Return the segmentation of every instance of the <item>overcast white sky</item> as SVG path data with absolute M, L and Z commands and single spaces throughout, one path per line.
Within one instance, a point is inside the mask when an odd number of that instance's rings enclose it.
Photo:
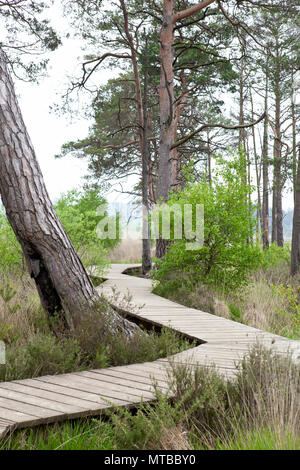
M 79 40 L 67 40 L 59 49 L 51 54 L 47 78 L 42 79 L 39 84 L 16 81 L 16 87 L 23 116 L 34 146 L 44 176 L 45 182 L 51 198 L 55 200 L 63 193 L 82 184 L 81 178 L 86 174 L 86 165 L 84 161 L 69 157 L 57 160 L 53 157 L 60 152 L 62 144 L 68 141 L 86 137 L 91 122 L 81 119 L 73 119 L 68 115 L 58 116 L 50 112 L 50 106 L 60 101 L 59 95 L 66 89 L 67 76 L 71 76 L 79 70 L 80 64 L 78 57 L 81 53 Z M 57 0 L 56 5 L 51 11 L 53 25 L 59 30 L 65 30 L 68 26 L 66 19 L 61 18 L 60 4 Z M 112 76 L 112 72 L 103 71 L 97 78 L 99 84 L 104 83 Z M 291 193 L 284 196 L 284 204 L 285 210 L 293 205 Z M 108 196 L 109 201 L 118 200 L 118 194 L 111 192 Z
M 53 54 L 49 71 L 49 78 L 42 79 L 41 84 L 17 82 L 16 87 L 19 98 L 19 102 L 27 128 L 34 146 L 45 180 L 51 198 L 57 198 L 61 193 L 79 185 L 81 176 L 86 172 L 86 166 L 83 161 L 72 158 L 55 159 L 54 155 L 59 154 L 62 145 L 67 141 L 85 137 L 87 134 L 89 123 L 83 120 L 71 122 L 70 115 L 58 116 L 50 112 L 49 107 L 58 101 L 57 91 L 61 90 L 66 75 L 74 66 L 73 61 L 76 61 L 75 44 L 68 44 Z
M 45 182 L 51 198 L 55 200 L 63 193 L 82 184 L 81 178 L 87 173 L 87 165 L 85 161 L 69 157 L 61 159 L 54 159 L 55 155 L 60 154 L 61 145 L 71 140 L 75 140 L 86 137 L 91 121 L 66 114 L 59 116 L 50 111 L 50 107 L 55 103 L 61 103 L 61 96 L 66 89 L 68 81 L 67 77 L 79 76 L 82 61 L 78 58 L 82 55 L 80 39 L 66 39 L 57 50 L 49 55 L 50 60 L 47 72 L 47 77 L 39 80 L 39 83 L 27 83 L 14 79 L 20 105 L 26 126 L 32 141 L 44 176 Z M 66 32 L 69 27 L 67 19 L 62 17 L 60 1 L 56 0 L 55 5 L 46 12 L 45 16 L 52 18 L 52 25 L 60 32 Z M 104 70 L 97 74 L 97 84 L 103 84 L 112 76 L 114 72 Z M 117 195 L 110 194 L 109 200 L 115 200 Z

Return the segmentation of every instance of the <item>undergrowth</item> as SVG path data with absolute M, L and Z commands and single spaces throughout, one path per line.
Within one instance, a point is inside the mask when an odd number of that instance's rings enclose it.
M 113 312 L 106 300 L 102 297 L 95 307 L 95 314 L 91 317 L 83 317 L 75 332 L 66 332 L 56 319 L 50 326 L 41 306 L 33 284 L 29 278 L 25 277 L 21 283 L 18 277 L 4 278 L 0 278 L 0 339 L 6 343 L 6 365 L 0 365 L 0 381 L 8 381 L 28 378 L 51 374 L 51 375 L 76 371 L 150 361 L 179 352 L 192 346 L 190 342 L 166 327 L 158 333 L 153 330 L 147 331 L 142 327 L 129 337 L 120 331 L 116 335 L 110 327 L 110 316 Z M 133 308 L 129 298 L 123 300 L 123 308 Z
M 106 417 L 76 420 L 67 423 L 51 425 L 19 431 L 3 440 L 0 448 L 5 449 L 120 449 L 173 450 L 206 449 L 229 450 L 237 449 L 260 450 L 300 449 L 300 366 L 294 363 L 289 355 L 283 357 L 262 347 L 257 344 L 248 352 L 236 374 L 236 378 L 227 379 L 215 370 L 204 366 L 193 366 L 169 362 L 169 392 L 163 394 L 156 388 L 156 401 L 151 403 L 141 403 L 135 413 L 125 408 L 112 407 Z

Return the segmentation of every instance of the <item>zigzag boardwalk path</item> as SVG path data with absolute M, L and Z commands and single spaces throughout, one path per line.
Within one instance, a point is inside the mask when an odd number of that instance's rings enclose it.
M 45 376 L 32 379 L 18 380 L 10 382 L 0 382 L 0 437 L 18 428 L 23 428 L 45 423 L 50 423 L 85 416 L 99 415 L 114 404 L 120 406 L 135 407 L 142 401 L 150 401 L 155 398 L 153 383 L 162 391 L 168 390 L 167 377 L 168 359 L 160 359 L 153 362 L 51 376 Z M 179 363 L 187 363 L 192 365 L 201 364 L 214 367 L 228 377 L 234 376 L 239 363 L 251 346 L 258 341 L 282 354 L 292 353 L 295 359 L 300 358 L 300 343 L 204 312 L 180 305 L 151 293 L 151 280 L 130 276 L 123 273 L 128 269 L 139 265 L 131 265 L 113 264 L 106 276 L 107 280 L 99 287 L 107 297 L 111 296 L 114 286 L 121 295 L 111 297 L 111 303 L 122 310 L 122 296 L 131 293 L 133 303 L 141 308 L 127 312 L 158 326 L 166 326 L 197 340 L 198 346 L 173 356 L 173 360 Z

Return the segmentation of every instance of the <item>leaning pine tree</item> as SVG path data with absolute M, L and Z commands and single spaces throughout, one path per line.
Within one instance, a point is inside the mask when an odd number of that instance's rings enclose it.
M 35 281 L 42 305 L 46 311 L 49 318 L 55 315 L 59 316 L 67 328 L 74 330 L 83 316 L 93 314 L 99 297 L 91 282 L 89 277 L 64 230 L 60 221 L 52 206 L 35 153 L 26 129 L 16 97 L 13 83 L 7 65 L 6 56 L 0 47 L 0 193 L 8 219 L 22 248 L 28 269 L 31 276 Z M 111 323 L 116 330 L 125 331 L 129 335 L 137 329 L 136 325 L 125 320 L 114 312 L 109 311 Z

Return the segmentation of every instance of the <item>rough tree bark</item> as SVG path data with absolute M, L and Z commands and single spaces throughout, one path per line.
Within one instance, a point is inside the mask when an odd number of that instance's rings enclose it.
M 171 147 L 174 142 L 175 130 L 175 121 L 176 117 L 175 110 L 174 85 L 174 71 L 173 67 L 174 59 L 174 27 L 176 23 L 194 14 L 213 3 L 216 0 L 205 0 L 179 12 L 175 12 L 175 6 L 176 0 L 163 0 L 163 13 L 162 26 L 160 36 L 160 48 L 161 68 L 159 93 L 160 113 L 160 142 L 159 157 L 158 180 L 158 200 L 163 201 L 167 201 L 169 193 L 173 185 L 176 186 L 176 182 L 171 180 L 175 173 L 173 170 L 177 162 L 174 148 Z M 159 238 L 156 244 L 156 256 L 162 258 L 166 251 L 167 243 L 165 239 Z
M 84 315 L 94 313 L 95 303 L 99 298 L 79 258 L 76 253 L 55 212 L 45 186 L 42 174 L 19 108 L 12 80 L 7 65 L 5 54 L 0 48 L 0 194 L 6 211 L 7 217 L 22 248 L 28 269 L 31 276 L 35 281 L 42 305 L 50 318 L 54 315 L 59 315 L 67 328 L 74 330 Z M 135 330 L 136 326 L 123 319 L 117 314 L 112 313 L 114 325 L 130 333 Z

